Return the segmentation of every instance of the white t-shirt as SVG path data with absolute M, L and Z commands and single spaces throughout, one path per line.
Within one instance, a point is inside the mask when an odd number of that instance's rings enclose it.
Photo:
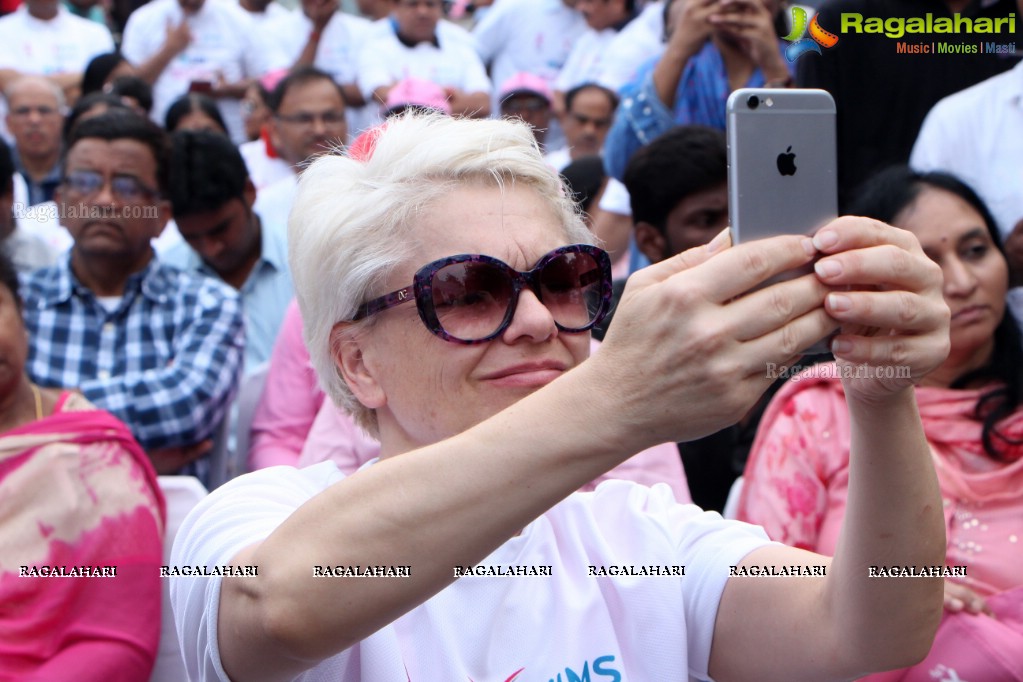
M 663 3 L 659 1 L 646 5 L 640 15 L 631 21 L 612 39 L 602 60 L 595 81 L 615 92 L 632 80 L 638 68 L 664 51 L 664 34 Z
M 363 96 L 369 99 L 377 88 L 390 85 L 406 78 L 413 77 L 433 82 L 442 87 L 455 87 L 467 93 L 484 92 L 491 94 L 491 82 L 481 61 L 472 45 L 471 37 L 466 40 L 455 38 L 453 31 L 442 29 L 439 23 L 437 31 L 439 47 L 425 42 L 410 48 L 400 42 L 393 30 L 384 30 L 378 20 L 372 37 L 363 44 L 358 60 L 358 83 Z
M 597 81 L 604 56 L 610 44 L 618 33 L 614 28 L 609 28 L 599 31 L 589 28 L 577 40 L 566 62 L 555 80 L 554 89 L 561 92 L 566 92 L 579 85 Z
M 266 187 L 261 191 L 257 192 L 257 196 L 253 208 L 256 213 L 262 217 L 263 221 L 272 224 L 287 225 L 291 208 L 294 202 L 297 186 L 298 177 L 295 173 L 291 174 Z
M 82 72 L 94 56 L 114 51 L 114 43 L 109 31 L 105 26 L 73 15 L 60 5 L 55 19 L 45 21 L 32 17 L 23 3 L 12 13 L 0 19 L 0 68 L 17 70 L 24 73 L 47 75 Z
M 12 69 L 26 74 L 51 75 L 63 73 L 82 73 L 94 56 L 114 51 L 114 42 L 109 31 L 105 26 L 73 15 L 62 6 L 58 6 L 57 15 L 51 20 L 37 19 L 29 14 L 26 5 L 22 4 L 12 13 L 0 18 L 0 69 Z M 9 142 L 13 142 L 6 125 L 7 104 L 5 98 L 0 97 L 0 134 Z
M 940 100 L 930 111 L 924 121 L 910 157 L 910 166 L 919 171 L 942 170 L 953 174 L 971 186 L 985 202 L 997 222 L 1002 238 L 1006 238 L 1023 216 L 1023 92 L 1023 60 L 1014 68 Z
M 667 485 L 649 488 L 627 481 L 607 481 L 592 493 L 573 493 L 480 563 L 489 566 L 550 566 L 551 576 L 463 577 L 420 606 L 351 647 L 294 679 L 304 682 L 376 682 L 406 680 L 508 680 L 521 670 L 522 680 L 579 679 L 649 682 L 656 680 L 706 679 L 717 608 L 730 569 L 751 551 L 769 542 L 761 529 L 675 502 Z M 170 561 L 171 565 L 226 565 L 240 550 L 265 538 L 301 505 L 344 477 L 332 462 L 305 468 L 273 467 L 237 478 L 212 493 L 187 516 L 177 535 Z M 228 680 L 220 659 L 217 632 L 220 578 L 172 578 L 169 594 L 189 678 L 194 681 Z M 684 576 L 590 576 L 589 567 L 683 566 Z M 325 546 L 322 565 L 336 564 Z
M 268 26 L 272 31 L 279 22 L 296 13 L 275 1 L 271 1 L 262 13 L 246 11 L 259 31 Z M 239 4 L 239 7 L 244 10 Z
M 495 114 L 500 110 L 496 92 L 504 82 L 517 73 L 526 72 L 543 77 L 551 86 L 566 62 L 575 42 L 588 28 L 582 13 L 559 0 L 498 0 L 487 14 L 473 29 L 477 50 L 482 60 L 489 65 L 495 92 L 491 107 Z
M 248 13 L 231 0 L 205 0 L 201 10 L 187 18 L 192 37 L 191 43 L 169 63 L 154 85 L 152 119 L 162 126 L 168 108 L 177 98 L 187 93 L 192 80 L 217 82 L 218 73 L 228 83 L 235 83 L 245 78 L 259 77 L 272 67 L 282 63 L 276 47 L 259 40 L 260 35 Z M 131 13 L 124 32 L 122 53 L 133 64 L 141 64 L 154 55 L 165 42 L 167 26 L 177 26 L 185 16 L 177 0 L 153 0 Z M 245 140 L 240 103 L 238 99 L 218 99 L 218 105 L 227 125 L 232 139 L 239 143 Z
M 346 13 L 336 12 L 321 33 L 313 65 L 331 75 L 338 84 L 345 85 L 357 83 L 358 67 L 357 59 L 363 45 L 371 33 L 372 21 Z M 286 18 L 274 24 L 269 33 L 264 30 L 264 36 L 276 40 L 287 61 L 280 66 L 290 67 L 300 56 L 313 29 L 313 22 L 301 11 L 295 11 Z M 362 107 L 348 107 L 346 111 L 350 138 L 354 138 L 359 132 L 377 121 L 375 107 L 370 105 Z
M 266 142 L 260 138 L 239 145 L 238 149 L 246 165 L 250 178 L 258 192 L 284 179 L 294 175 L 291 165 L 279 157 L 268 157 L 266 149 Z

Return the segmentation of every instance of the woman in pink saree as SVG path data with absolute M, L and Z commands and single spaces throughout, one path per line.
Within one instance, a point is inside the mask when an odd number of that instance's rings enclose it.
M 159 641 L 161 592 L 159 575 L 165 510 L 154 472 L 129 430 L 110 414 L 96 409 L 77 393 L 38 388 L 23 371 L 29 341 L 22 321 L 16 274 L 8 258 L 0 251 L 0 680 L 56 681 L 61 680 L 145 681 L 151 673 Z
M 964 574 L 945 578 L 945 614 L 929 656 L 912 668 L 867 678 L 875 682 L 955 680 L 964 682 L 1023 681 L 1023 500 L 1023 355 L 1019 328 L 1006 307 L 1008 269 L 994 221 L 980 199 L 960 181 L 944 173 L 918 174 L 907 168 L 893 168 L 867 184 L 854 211 L 914 232 L 928 255 L 943 268 L 945 300 L 952 312 L 949 359 L 916 387 L 916 399 L 937 472 L 943 500 L 947 540 L 946 567 L 965 567 Z M 850 436 L 845 400 L 836 365 L 819 365 L 794 378 L 776 395 L 765 414 L 747 464 L 737 517 L 764 526 L 771 539 L 833 556 L 847 503 Z M 879 575 L 906 575 L 902 567 L 885 566 L 885 557 L 877 557 Z

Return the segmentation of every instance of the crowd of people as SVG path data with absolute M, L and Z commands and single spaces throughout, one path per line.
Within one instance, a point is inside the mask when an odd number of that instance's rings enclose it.
M 128 0 L 116 3 L 22 0 L 0 23 L 0 679 L 148 680 L 160 639 L 161 566 L 258 566 L 258 575 L 197 577 L 168 583 L 182 659 L 190 680 L 620 679 L 1023 680 L 1023 480 L 1023 182 L 1016 168 L 1023 139 L 1023 64 L 1014 48 L 961 56 L 901 50 L 884 34 L 841 32 L 836 45 L 790 60 L 790 6 L 775 0 L 360 0 L 350 5 L 334 0 Z M 837 103 L 840 217 L 817 233 L 730 244 L 725 101 L 737 87 L 825 88 Z M 818 24 L 838 34 L 843 11 L 878 17 L 1015 18 L 997 44 L 1017 45 L 1023 0 L 830 0 L 819 7 Z M 172 556 L 162 555 L 167 512 L 157 476 L 194 476 L 212 491 L 179 529 Z M 403 579 L 326 580 L 310 577 L 322 566 L 405 568 Z M 879 566 L 968 568 L 963 575 L 877 580 L 866 569 Z M 117 566 L 116 576 L 46 581 L 40 568 Z M 586 574 L 601 567 L 682 567 L 676 576 Z M 541 579 L 471 576 L 503 567 L 545 567 Z M 795 578 L 756 581 L 747 574 L 771 566 L 805 567 Z M 830 355 L 807 357 L 800 352 L 833 333 Z M 812 274 L 776 281 L 773 275 L 812 263 Z M 225 459 L 249 473 L 224 483 Z

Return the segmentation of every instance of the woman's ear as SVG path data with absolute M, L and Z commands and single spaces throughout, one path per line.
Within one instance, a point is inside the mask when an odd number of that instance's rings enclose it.
M 380 384 L 366 360 L 363 336 L 351 328 L 351 322 L 340 322 L 332 328 L 330 338 L 331 352 L 338 372 L 360 403 L 371 409 L 377 409 L 386 405 L 386 397 Z

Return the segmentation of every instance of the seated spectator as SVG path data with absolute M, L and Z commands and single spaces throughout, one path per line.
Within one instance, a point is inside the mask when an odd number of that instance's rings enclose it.
M 943 670 L 947 680 L 1009 680 L 1018 677 L 1023 625 L 1018 618 L 1023 600 L 1023 543 L 1018 542 L 1019 520 L 1023 514 L 1023 365 L 1020 330 L 1005 309 L 1008 272 L 995 223 L 978 196 L 958 179 L 943 173 L 920 174 L 901 166 L 872 178 L 851 208 L 859 214 L 890 222 L 913 233 L 944 274 L 943 296 L 952 313 L 948 360 L 919 380 L 914 392 L 943 502 L 947 547 L 936 565 L 967 566 L 966 575 L 945 579 L 945 615 L 929 657 L 913 669 L 873 679 L 931 679 L 933 670 Z M 840 535 L 851 523 L 856 462 L 850 462 L 857 432 L 846 413 L 850 381 L 841 377 L 843 366 L 822 365 L 783 387 L 769 406 L 750 454 L 738 509 L 739 518 L 763 525 L 772 539 L 794 546 L 836 556 L 842 551 Z M 893 498 L 870 491 L 871 504 L 888 505 Z M 884 554 L 863 564 L 899 564 Z M 973 643 L 986 641 L 995 647 L 990 654 Z
M 189 93 L 174 101 L 167 110 L 164 126 L 165 130 L 171 133 L 181 130 L 205 130 L 227 135 L 226 125 L 214 100 L 206 95 L 195 93 Z
M 53 82 L 41 76 L 26 76 L 12 82 L 4 92 L 8 110 L 6 123 L 14 139 L 13 158 L 17 169 L 24 179 L 28 188 L 28 202 L 30 206 L 51 200 L 62 176 L 61 159 L 61 133 L 65 104 L 63 93 Z
M 280 81 L 288 75 L 287 70 L 276 70 L 268 73 L 248 88 L 242 103 L 246 136 L 250 140 L 239 145 L 239 150 L 246 164 L 250 178 L 258 192 L 279 181 L 294 175 L 291 165 L 280 157 L 272 142 L 270 130 L 273 116 L 271 106 L 272 92 Z
M 518 72 L 502 83 L 499 92 L 500 115 L 504 118 L 518 117 L 530 125 L 538 144 L 542 149 L 551 123 L 553 94 L 545 79 L 526 72 Z
M 272 115 L 269 130 L 274 151 L 292 168 L 289 175 L 266 187 L 257 198 L 256 211 L 264 220 L 278 224 L 286 224 L 296 188 L 298 173 L 317 155 L 328 152 L 342 144 L 347 138 L 347 127 L 345 113 L 345 102 L 341 88 L 329 74 L 313 67 L 302 67 L 288 74 L 275 87 L 270 100 Z
M 873 580 L 863 569 L 879 555 L 898 565 L 931 565 L 942 560 L 940 499 L 913 399 L 912 383 L 943 360 L 949 315 L 940 295 L 940 274 L 909 234 L 863 218 L 837 219 L 811 239 L 793 234 L 727 248 L 727 236 L 634 276 L 607 341 L 590 357 L 589 329 L 607 307 L 611 269 L 522 122 L 433 116 L 397 118 L 382 131 L 368 160 L 325 155 L 304 171 L 289 235 L 289 250 L 313 362 L 332 399 L 381 437 L 381 460 L 347 477 L 332 464 L 258 471 L 233 480 L 200 502 L 178 532 L 170 563 L 185 565 L 258 565 L 258 576 L 172 580 L 171 599 L 187 672 L 193 679 L 416 680 L 507 679 L 528 664 L 540 680 L 597 667 L 639 680 L 712 679 L 846 679 L 915 662 L 928 650 L 941 614 L 939 580 Z M 766 386 L 764 363 L 781 362 L 830 331 L 833 314 L 853 328 L 886 327 L 880 337 L 844 333 L 847 363 L 868 360 L 875 372 L 889 365 L 893 345 L 911 373 L 902 380 L 853 379 L 847 382 L 857 471 L 842 552 L 834 559 L 769 542 L 762 530 L 675 502 L 667 487 L 608 480 L 591 493 L 572 492 L 653 443 L 699 437 L 740 417 Z M 371 566 L 408 577 L 359 580 L 317 577 L 314 566 Z M 808 275 L 751 291 L 769 277 L 814 262 L 846 268 L 844 277 Z M 816 568 L 812 575 L 781 579 L 742 576 L 763 566 Z M 685 577 L 637 577 L 624 567 L 685 566 Z M 510 566 L 545 567 L 543 578 L 508 577 Z M 854 304 L 841 310 L 833 286 Z
M 168 194 L 176 223 L 184 242 L 161 256 L 162 260 L 181 269 L 218 278 L 240 293 L 246 328 L 245 367 L 250 371 L 268 360 L 286 309 L 293 297 L 291 278 L 287 261 L 286 225 L 263 222 L 253 209 L 256 193 L 239 152 L 224 135 L 207 131 L 186 131 L 175 133 L 171 152 Z
M 779 29 L 782 25 L 779 0 L 666 0 L 664 8 L 668 39 L 664 53 L 643 65 L 630 82 L 620 90 L 621 103 L 608 139 L 605 160 L 611 176 L 621 180 L 627 163 L 635 151 L 675 125 L 696 124 L 725 129 L 725 105 L 730 92 L 739 87 L 788 87 L 793 79 L 783 55 Z
M 45 387 L 77 387 L 87 399 L 123 420 L 149 454 L 159 473 L 195 473 L 203 480 L 209 463 L 197 459 L 209 450 L 214 432 L 224 418 L 237 385 L 243 359 L 244 325 L 237 293 L 213 279 L 178 270 L 156 261 L 151 244 L 169 218 L 170 204 L 162 198 L 167 190 L 168 141 L 163 130 L 132 112 L 112 111 L 79 123 L 69 140 L 65 163 L 65 178 L 55 198 L 74 241 L 70 256 L 54 266 L 33 272 L 25 281 L 25 317 L 32 339 L 28 364 L 31 379 Z
M 162 535 L 165 521 L 163 500 L 151 464 L 124 424 L 72 391 L 42 388 L 32 383 L 24 368 L 31 342 L 22 319 L 23 306 L 18 294 L 18 278 L 11 263 L 0 249 L 0 558 L 0 656 L 4 677 L 14 680 L 148 679 L 156 657 L 160 632 L 161 590 L 158 569 L 162 562 Z M 109 576 L 54 577 L 56 569 L 75 570 L 81 567 Z
M 565 93 L 565 112 L 561 118 L 561 125 L 566 141 L 566 146 L 560 149 L 547 151 L 546 157 L 548 164 L 559 172 L 573 160 L 586 156 L 602 154 L 605 141 L 613 120 L 618 100 L 616 94 L 603 87 L 592 83 L 581 85 Z
M 583 16 L 588 28 L 577 38 L 567 59 L 558 74 L 552 85 L 554 92 L 554 109 L 560 116 L 566 111 L 565 94 L 570 90 L 583 84 L 596 82 L 602 71 L 603 59 L 608 48 L 620 31 L 628 25 L 636 16 L 636 0 L 576 0 L 574 6 Z
M 385 104 L 389 90 L 404 78 L 413 77 L 433 82 L 445 88 L 453 115 L 489 117 L 491 84 L 481 61 L 472 46 L 471 39 L 464 41 L 451 39 L 437 29 L 443 13 L 441 0 L 393 0 L 394 31 L 375 31 L 363 45 L 357 63 L 358 85 L 365 100 Z

